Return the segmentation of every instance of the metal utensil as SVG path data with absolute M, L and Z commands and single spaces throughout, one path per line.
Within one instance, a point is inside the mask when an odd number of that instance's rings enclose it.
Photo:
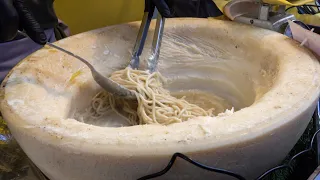
M 48 45 L 65 53 L 69 55 L 74 57 L 82 62 L 87 65 L 87 66 L 90 70 L 94 80 L 104 89 L 110 93 L 112 94 L 126 98 L 134 98 L 135 96 L 133 92 L 120 85 L 108 78 L 99 73 L 90 63 L 81 57 L 70 52 L 66 50 L 51 43 L 47 42 L 47 46 Z
M 277 10 L 273 10 L 276 4 L 267 4 L 260 0 L 234 0 L 228 2 L 224 7 L 224 12 L 227 17 L 233 21 L 255 26 L 275 31 L 282 33 L 284 25 L 290 20 L 295 20 L 294 15 L 285 13 L 286 5 L 279 5 L 279 8 Z
M 91 71 L 93 77 L 96 82 L 104 89 L 110 93 L 114 95 L 119 96 L 126 99 L 135 99 L 136 97 L 134 92 L 128 89 L 106 77 L 99 73 L 89 62 L 82 58 L 64 49 L 53 44 L 48 42 L 47 45 L 48 45 L 63 52 L 76 58 L 86 64 Z M 140 61 L 139 58 L 143 50 L 148 31 L 152 18 L 153 12 L 145 12 L 143 18 L 139 31 L 132 55 L 130 63 L 128 66 L 133 69 L 138 69 Z M 165 18 L 158 13 L 157 21 L 151 50 L 152 50 L 151 56 L 148 59 L 148 69 L 151 73 L 155 71 L 157 67 L 160 50 L 161 43 L 165 20 Z

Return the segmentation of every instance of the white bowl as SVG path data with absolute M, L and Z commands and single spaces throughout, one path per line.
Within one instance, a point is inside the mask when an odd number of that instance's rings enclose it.
M 3 84 L 1 111 L 12 133 L 28 156 L 51 180 L 86 180 L 90 179 L 99 180 L 113 179 L 120 180 L 133 179 L 162 170 L 175 152 L 185 153 L 195 160 L 211 166 L 228 169 L 240 174 L 251 180 L 269 168 L 278 164 L 294 145 L 305 129 L 314 111 L 319 94 L 319 80 L 320 66 L 318 60 L 307 50 L 292 40 L 278 33 L 231 22 L 203 19 L 167 19 L 160 57 L 159 71 L 172 82 L 168 87 L 171 91 L 197 89 L 212 93 L 228 101 L 237 111 L 232 114 L 213 118 L 201 117 L 168 126 L 146 125 L 127 127 L 105 127 L 109 124 L 91 125 L 74 120 L 72 116 L 75 111 L 87 107 L 91 98 L 100 88 L 93 80 L 89 71 L 81 62 L 61 52 L 46 47 L 29 56 L 14 68 Z M 106 75 L 127 65 L 140 23 L 136 22 L 108 27 L 76 35 L 54 43 L 87 59 Z M 199 169 L 179 159 L 173 167 L 162 179 L 186 179 L 231 178 Z M 151 35 L 147 41 L 142 60 L 150 53 Z M 70 82 L 71 76 L 80 69 L 81 74 Z M 107 122 L 118 119 L 115 117 L 106 118 Z

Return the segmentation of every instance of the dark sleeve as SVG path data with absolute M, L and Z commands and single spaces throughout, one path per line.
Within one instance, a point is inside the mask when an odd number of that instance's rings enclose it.
M 172 13 L 173 17 L 196 17 L 200 18 L 215 17 L 223 15 L 223 14 L 212 0 L 168 0 L 168 3 Z
M 15 36 L 17 32 L 19 25 L 19 19 L 18 14 L 12 3 L 12 1 L 6 0 L 0 0 L 0 42 L 4 42 L 12 40 Z
M 53 4 L 54 0 L 25 0 L 26 4 L 32 13 L 35 18 L 44 30 L 45 29 L 54 28 L 58 23 L 58 19 L 54 10 L 54 8 Z

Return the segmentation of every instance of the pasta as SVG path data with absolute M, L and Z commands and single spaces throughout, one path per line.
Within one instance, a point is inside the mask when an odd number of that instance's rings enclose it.
M 126 100 L 112 95 L 105 91 L 100 92 L 92 99 L 91 106 L 87 109 L 86 116 L 93 118 L 100 118 L 110 110 L 117 112 L 121 116 L 125 117 L 130 125 L 151 124 L 157 124 L 166 125 L 186 121 L 191 118 L 199 116 L 213 116 L 214 109 L 205 110 L 198 106 L 187 102 L 183 97 L 179 99 L 170 95 L 169 91 L 163 88 L 164 79 L 159 72 L 150 73 L 146 71 L 134 70 L 130 68 L 128 68 L 115 72 L 109 77 L 114 81 L 127 88 L 135 92 L 137 100 Z

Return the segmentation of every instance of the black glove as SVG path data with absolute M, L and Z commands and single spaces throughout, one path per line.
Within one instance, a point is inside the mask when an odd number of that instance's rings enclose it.
M 25 30 L 25 31 L 30 38 L 35 42 L 39 44 L 43 45 L 47 42 L 47 38 L 45 34 L 43 29 L 40 26 L 40 25 L 35 19 L 32 14 L 26 6 L 24 2 L 24 0 L 0 0 L 0 41 L 9 41 L 13 39 L 16 35 L 18 30 Z
M 170 9 L 166 0 L 145 0 L 145 10 L 143 11 L 148 12 L 149 12 L 153 14 L 154 8 L 156 7 L 159 12 L 163 17 L 167 18 L 171 17 L 171 14 Z

